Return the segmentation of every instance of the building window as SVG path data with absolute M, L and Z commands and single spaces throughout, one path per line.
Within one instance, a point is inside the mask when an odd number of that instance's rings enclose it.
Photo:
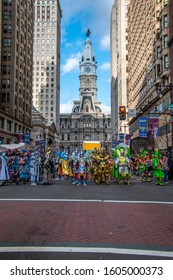
M 0 117 L 0 128 L 3 129 L 4 127 L 4 118 Z
M 7 130 L 10 131 L 11 131 L 11 126 L 12 128 L 11 124 L 11 121 L 7 120 Z
M 10 74 L 11 68 L 11 66 L 9 65 L 3 65 L 2 68 L 2 73 L 5 74 Z
M 11 45 L 11 38 L 4 38 L 3 41 L 3 46 L 6 47 L 10 47 Z
M 157 77 L 160 76 L 161 72 L 161 67 L 159 63 L 157 66 Z
M 168 60 L 168 55 L 164 55 L 164 69 L 168 69 L 169 65 Z
M 156 34 L 156 39 L 159 40 L 160 38 L 160 29 L 157 29 Z
M 3 60 L 6 61 L 10 61 L 11 59 L 11 52 L 5 51 L 3 53 Z
M 11 1 L 13 0 L 3 0 L 4 7 L 5 6 L 11 6 Z
M 11 20 L 12 18 L 12 12 L 7 10 L 4 11 L 3 19 L 6 20 Z
M 12 27 L 10 24 L 4 24 L 3 29 L 4 33 L 11 33 Z
M 159 47 L 161 46 L 157 47 L 157 58 L 161 58 L 161 47 Z
M 10 79 L 3 79 L 2 82 L 2 88 L 10 88 Z
M 164 35 L 164 47 L 167 47 L 168 39 L 168 35 Z
M 163 27 L 166 28 L 168 27 L 168 16 L 166 15 L 164 15 L 163 20 Z

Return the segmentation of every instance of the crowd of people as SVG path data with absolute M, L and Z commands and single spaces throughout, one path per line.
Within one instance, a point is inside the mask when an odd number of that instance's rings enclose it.
M 112 181 L 122 185 L 124 184 L 131 185 L 131 176 L 136 176 L 136 178 L 142 182 L 150 182 L 151 180 L 155 180 L 155 184 L 163 186 L 173 179 L 173 160 L 170 154 L 162 153 L 156 149 L 153 153 L 146 150 L 141 151 L 139 154 L 131 155 L 129 147 L 124 144 L 119 144 L 112 152 L 112 154 L 106 153 L 104 148 L 91 150 L 92 151 L 80 151 L 77 149 L 70 154 L 66 153 L 62 145 L 60 145 L 59 150 L 55 152 L 52 151 L 51 147 L 48 147 L 44 153 L 42 150 L 32 151 L 24 149 L 20 151 L 16 149 L 0 152 L 0 182 L 14 182 L 16 185 L 29 183 L 34 186 L 39 184 L 46 185 L 52 184 L 53 180 L 69 180 L 73 185 L 82 186 L 87 186 L 87 181 L 92 180 L 97 184 L 104 182 L 108 185 L 112 179 Z

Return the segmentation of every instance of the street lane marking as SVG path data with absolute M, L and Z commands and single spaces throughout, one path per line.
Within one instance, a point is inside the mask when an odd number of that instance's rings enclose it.
M 1 197 L 0 201 L 5 201 L 12 202 L 16 201 L 23 202 L 97 202 L 114 203 L 121 203 L 138 204 L 162 204 L 173 205 L 173 202 L 169 201 L 135 201 L 117 200 L 97 200 L 91 199 L 93 200 L 87 199 L 16 199 L 10 199 L 6 198 L 2 199 Z
M 90 248 L 86 247 L 0 247 L 0 253 L 6 253 L 11 252 L 9 253 L 22 252 L 43 252 L 55 252 L 59 253 L 63 252 L 70 253 L 103 253 L 118 254 L 137 255 L 153 256 L 168 257 L 172 258 L 173 256 L 173 252 L 171 251 L 165 251 L 149 250 L 131 249 L 111 248 L 94 247 Z

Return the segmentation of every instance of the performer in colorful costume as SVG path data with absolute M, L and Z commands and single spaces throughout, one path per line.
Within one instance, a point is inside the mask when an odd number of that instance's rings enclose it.
M 36 158 L 36 154 L 34 153 L 32 153 L 30 159 L 30 179 L 31 185 L 37 185 L 37 175 L 38 171 Z
M 153 174 L 155 177 L 155 184 L 158 185 L 162 186 L 166 185 L 164 183 L 164 172 L 165 166 L 163 161 L 161 152 L 157 149 L 156 148 L 152 156 L 152 162 L 154 171 Z
M 105 182 L 108 186 L 109 184 L 109 180 L 111 171 L 110 162 L 109 163 L 110 156 L 107 154 L 105 154 L 105 150 L 103 147 L 99 150 L 101 151 L 95 150 L 91 156 L 91 168 L 90 166 L 91 175 L 93 178 L 96 184 L 100 184 L 101 182 Z
M 72 184 L 77 184 L 78 182 L 77 166 L 78 161 L 80 157 L 80 152 L 79 154 L 77 147 L 72 153 L 72 154 L 69 159 L 69 175 L 70 179 L 69 177 L 70 182 L 72 182 Z
M 88 165 L 87 160 L 84 156 L 84 152 L 82 151 L 81 150 L 80 157 L 77 162 L 76 168 L 78 176 L 78 181 L 77 186 L 84 185 L 82 186 L 87 186 L 86 180 L 88 171 L 87 168 L 88 170 Z
M 129 146 L 126 145 L 122 143 L 123 144 L 119 144 L 115 149 L 114 147 L 114 153 L 113 157 L 115 158 L 114 163 L 114 165 L 112 171 L 112 177 L 115 177 L 118 183 L 124 185 L 122 184 L 126 184 L 130 185 L 130 183 L 129 181 L 131 176 L 130 167 L 130 150 Z
M 143 182 L 149 182 L 151 181 L 152 173 L 151 175 L 152 167 L 152 160 L 150 155 L 148 151 L 146 150 L 144 150 L 140 152 L 139 159 L 139 169 L 141 176 L 142 179 L 140 180 Z
M 0 185 L 1 185 L 5 182 L 9 180 L 10 180 L 10 176 L 9 175 L 7 163 L 5 158 L 5 154 L 1 154 L 3 155 L 0 155 Z

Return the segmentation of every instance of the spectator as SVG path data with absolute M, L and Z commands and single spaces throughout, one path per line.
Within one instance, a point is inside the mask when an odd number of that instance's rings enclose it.
M 169 169 L 168 174 L 168 178 L 171 182 L 173 179 L 173 160 L 172 155 L 169 155 L 168 160 L 168 165 Z

